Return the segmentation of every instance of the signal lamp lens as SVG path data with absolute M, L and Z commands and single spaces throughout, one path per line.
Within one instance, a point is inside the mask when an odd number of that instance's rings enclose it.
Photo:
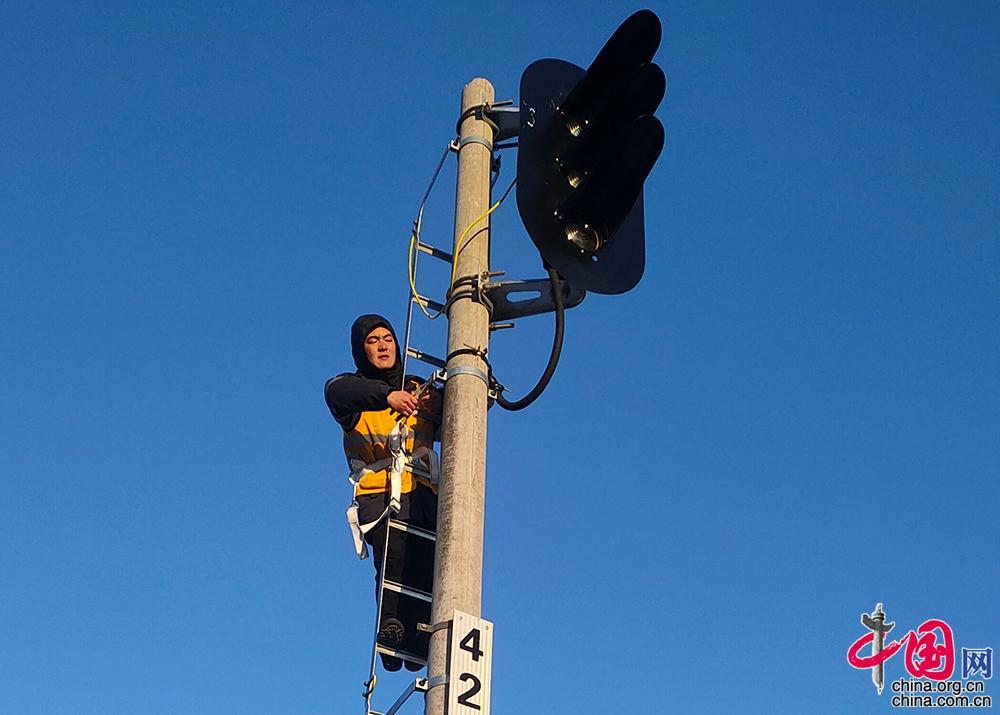
M 579 137 L 589 122 L 586 120 L 581 120 L 571 117 L 564 122 L 567 129 L 573 137 Z
M 589 224 L 583 223 L 569 225 L 566 229 L 566 233 L 567 239 L 583 251 L 593 253 L 601 249 L 605 243 L 601 232 L 595 227 Z

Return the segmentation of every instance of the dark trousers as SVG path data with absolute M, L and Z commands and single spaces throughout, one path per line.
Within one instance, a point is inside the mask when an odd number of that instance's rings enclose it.
M 413 491 L 401 495 L 401 509 L 395 519 L 436 533 L 437 515 L 437 496 L 426 486 L 419 484 Z M 405 547 L 401 541 L 385 555 L 387 574 L 407 573 L 406 581 L 413 583 L 432 583 L 434 560 L 423 555 L 419 559 L 407 558 Z M 385 493 L 357 496 L 359 520 L 362 525 L 374 521 L 382 514 L 388 504 L 389 495 Z M 373 551 L 373 563 L 376 570 L 376 599 L 378 595 L 378 581 L 381 571 L 386 541 L 387 524 L 383 521 L 380 525 L 366 534 L 365 539 Z

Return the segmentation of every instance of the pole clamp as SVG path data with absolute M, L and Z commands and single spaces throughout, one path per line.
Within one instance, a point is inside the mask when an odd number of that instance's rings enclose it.
M 433 633 L 450 627 L 452 623 L 452 619 L 447 620 L 430 625 L 418 622 L 416 625 L 418 631 L 429 633 Z
M 453 377 L 464 374 L 471 375 L 479 379 L 490 389 L 491 384 L 488 375 L 478 368 L 470 366 L 465 366 L 459 365 L 435 372 L 434 379 L 444 382 Z
M 492 317 L 494 306 L 488 294 L 491 285 L 490 278 L 495 275 L 499 275 L 503 272 L 490 272 L 484 271 L 479 274 L 467 275 L 457 278 L 449 289 L 447 304 L 450 308 L 451 303 L 463 299 L 470 299 L 483 305 Z
M 471 135 L 462 138 L 461 140 L 455 139 L 449 144 L 449 148 L 456 153 L 469 144 L 479 144 L 487 148 L 492 155 L 493 151 L 493 144 L 486 139 L 478 136 Z
M 443 674 L 427 678 L 424 682 L 424 690 L 428 691 L 436 687 L 447 684 L 448 680 L 448 674 Z

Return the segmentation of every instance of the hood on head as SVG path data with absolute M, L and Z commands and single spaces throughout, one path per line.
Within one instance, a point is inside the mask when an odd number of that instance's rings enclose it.
M 402 363 L 398 340 L 395 331 L 387 319 L 377 314 L 365 314 L 357 318 L 351 326 L 351 341 L 352 355 L 359 373 L 368 378 L 384 380 L 394 387 L 401 385 Z M 392 368 L 386 369 L 378 368 L 369 361 L 364 350 L 364 342 L 369 333 L 377 327 L 383 327 L 391 333 L 396 345 L 396 361 Z

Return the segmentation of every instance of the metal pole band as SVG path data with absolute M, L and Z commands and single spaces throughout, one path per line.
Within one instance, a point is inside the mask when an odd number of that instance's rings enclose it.
M 457 144 L 455 151 L 459 153 L 463 147 L 469 144 L 479 144 L 487 148 L 492 154 L 493 150 L 493 144 L 484 138 L 477 136 L 471 135 L 462 138 Z
M 446 380 L 456 376 L 464 374 L 475 376 L 484 382 L 489 389 L 490 383 L 487 374 L 478 368 L 470 366 L 456 366 L 446 369 Z

